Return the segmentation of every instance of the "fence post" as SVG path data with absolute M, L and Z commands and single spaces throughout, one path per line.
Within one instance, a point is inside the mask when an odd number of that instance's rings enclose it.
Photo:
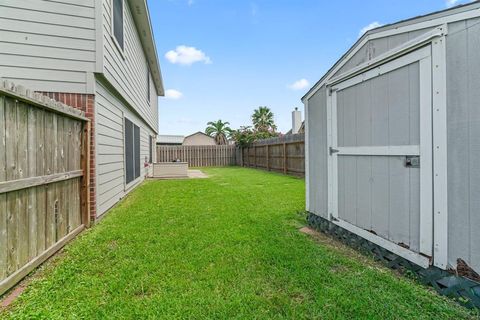
M 254 149 L 254 165 L 256 169 L 257 167 L 257 147 L 255 144 Z
M 81 169 L 83 173 L 81 185 L 80 201 L 81 205 L 81 221 L 86 227 L 90 226 L 90 175 L 90 143 L 91 125 L 90 121 L 84 122 L 83 128 L 81 146 Z
M 269 146 L 267 143 L 266 148 L 266 161 L 267 171 L 270 171 L 269 156 Z
M 286 144 L 284 141 L 283 146 L 283 168 L 284 174 L 287 174 L 287 151 Z

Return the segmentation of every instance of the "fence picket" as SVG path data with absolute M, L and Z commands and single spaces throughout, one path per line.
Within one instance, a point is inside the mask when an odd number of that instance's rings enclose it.
M 279 172 L 286 174 L 291 174 L 300 176 L 304 176 L 305 172 L 305 159 L 304 134 L 296 134 L 298 135 L 293 135 L 257 141 L 252 145 L 243 149 L 241 154 L 243 166 L 256 168 Z
M 75 230 L 68 230 L 68 213 L 73 206 L 76 220 L 80 221 L 79 189 L 80 179 L 84 174 L 81 170 L 75 178 L 69 178 L 68 161 L 74 161 L 73 169 L 80 170 L 80 136 L 82 123 L 88 123 L 82 112 L 37 94 L 33 94 L 24 88 L 2 81 L 0 85 L 0 264 L 0 296 L 24 276 L 64 245 L 67 239 L 71 239 L 83 229 L 78 221 Z M 75 136 L 72 143 L 68 138 L 68 131 L 71 127 Z M 58 176 L 57 182 L 46 179 L 54 173 Z M 72 188 L 67 187 L 73 182 Z M 75 151 L 69 154 L 70 149 Z
M 0 96 L 0 182 L 5 181 L 6 177 L 5 148 L 6 148 L 5 141 L 5 98 L 2 96 Z M 7 209 L 6 194 L 0 194 L 0 243 L 7 244 Z M 2 245 L 0 248 L 0 279 L 6 278 L 7 273 L 8 246 Z
M 183 162 L 187 162 L 190 167 L 226 166 L 233 165 L 236 163 L 236 147 L 232 145 L 230 146 L 165 146 L 157 145 L 157 162 L 171 162 L 178 159 Z

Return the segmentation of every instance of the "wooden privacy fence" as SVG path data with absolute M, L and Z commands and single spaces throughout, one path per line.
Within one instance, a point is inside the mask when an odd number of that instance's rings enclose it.
M 183 162 L 187 162 L 190 167 L 228 166 L 232 165 L 236 165 L 236 147 L 233 145 L 199 146 L 165 146 L 157 145 L 157 153 L 156 162 L 171 162 L 178 159 Z
M 88 181 L 90 123 L 81 111 L 74 109 L 43 96 L 15 86 L 7 81 L 0 81 L 0 296 L 80 232 L 89 224 Z
M 264 169 L 264 170 L 280 172 L 286 174 L 291 174 L 299 176 L 305 176 L 305 153 L 304 134 L 297 134 L 295 135 L 291 135 L 258 141 L 242 150 L 242 162 L 243 166 Z

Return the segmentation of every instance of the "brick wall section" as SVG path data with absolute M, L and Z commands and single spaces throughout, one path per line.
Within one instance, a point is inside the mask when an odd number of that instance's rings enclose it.
M 40 92 L 40 93 L 65 104 L 84 111 L 87 118 L 91 120 L 91 134 L 90 139 L 91 143 L 90 148 L 90 209 L 91 221 L 94 222 L 96 218 L 96 176 L 95 140 L 95 96 L 90 94 L 63 93 L 49 92 Z

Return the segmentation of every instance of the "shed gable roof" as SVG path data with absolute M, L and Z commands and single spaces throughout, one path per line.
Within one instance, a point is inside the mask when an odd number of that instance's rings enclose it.
M 426 28 L 432 28 L 449 22 L 472 18 L 473 17 L 480 17 L 480 1 L 474 1 L 474 2 L 435 12 L 403 20 L 373 29 L 368 31 L 360 37 L 350 49 L 344 54 L 342 56 L 301 99 L 304 103 L 309 98 L 324 85 L 326 80 L 335 74 L 340 66 L 351 57 L 351 55 L 366 44 L 370 38 L 376 35 L 385 33 L 398 34 L 405 30 L 404 32 L 419 30 Z M 458 19 L 450 19 L 450 17 L 458 15 Z M 468 15 L 467 13 L 472 13 Z

